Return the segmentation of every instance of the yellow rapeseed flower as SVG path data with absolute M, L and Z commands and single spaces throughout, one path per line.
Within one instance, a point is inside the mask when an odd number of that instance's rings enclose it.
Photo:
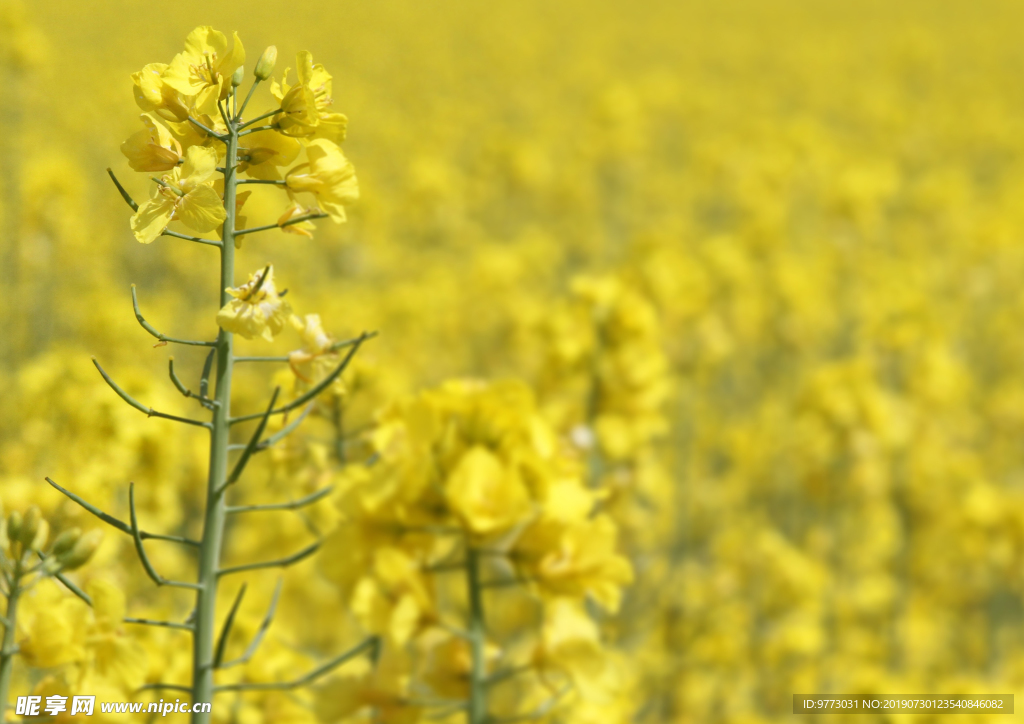
M 324 138 L 337 142 L 343 141 L 346 135 L 347 119 L 345 115 L 327 110 L 333 104 L 332 89 L 332 77 L 321 64 L 313 64 L 311 54 L 307 51 L 300 51 L 296 58 L 298 81 L 295 86 L 289 86 L 286 79 L 290 69 L 286 69 L 281 84 L 273 80 L 270 91 L 280 103 L 282 113 L 274 117 L 274 122 L 284 134 L 297 137 L 313 137 Z
M 287 188 L 291 192 L 309 192 L 316 195 L 319 205 L 337 224 L 346 220 L 345 207 L 359 198 L 359 192 L 354 167 L 335 143 L 326 139 L 316 139 L 308 143 L 306 150 L 308 163 L 298 166 L 286 175 Z
M 526 519 L 531 513 L 530 495 L 516 470 L 505 465 L 500 458 L 484 447 L 477 445 L 465 452 L 448 477 L 445 487 L 445 496 L 452 509 L 472 532 L 485 535 L 509 529 Z
M 231 76 L 245 62 L 245 51 L 236 32 L 233 37 L 233 45 L 229 52 L 225 35 L 209 26 L 199 26 L 186 37 L 185 50 L 177 55 L 163 73 L 162 78 L 165 84 L 185 95 L 195 96 L 195 107 L 202 113 L 217 115 L 217 101 L 227 96 L 231 88 Z
M 146 113 L 139 116 L 146 128 L 138 131 L 128 138 L 121 146 L 121 150 L 128 160 L 131 168 L 136 171 L 146 172 L 167 171 L 176 167 L 183 159 L 182 146 L 167 127 L 151 114 Z
M 243 172 L 254 178 L 278 181 L 281 177 L 278 167 L 291 165 L 296 159 L 302 148 L 299 141 L 269 130 L 262 130 L 242 137 L 239 141 L 239 160 L 238 171 Z
M 226 217 L 221 198 L 212 185 L 217 161 L 217 152 L 205 147 L 193 146 L 186 153 L 184 163 L 159 179 L 154 189 L 152 198 L 140 205 L 130 223 L 137 241 L 149 244 L 158 237 L 172 220 L 178 220 L 197 232 L 208 232 L 218 227 Z
M 163 75 L 168 66 L 162 63 L 151 63 L 131 76 L 134 88 L 134 96 L 137 104 L 144 112 L 154 112 L 165 120 L 178 122 L 187 121 L 189 114 L 189 100 L 163 80 Z
M 239 334 L 249 340 L 259 336 L 269 341 L 283 329 L 291 314 L 290 305 L 280 297 L 275 286 L 273 276 L 273 266 L 269 265 L 266 269 L 252 274 L 248 282 L 239 288 L 228 288 L 227 292 L 235 298 L 223 307 L 218 313 L 216 318 L 219 326 L 228 331 Z

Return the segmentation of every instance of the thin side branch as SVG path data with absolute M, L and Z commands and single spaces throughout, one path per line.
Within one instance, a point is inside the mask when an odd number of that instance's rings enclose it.
M 218 668 L 225 669 L 237 665 L 247 663 L 255 653 L 259 647 L 263 639 L 273 620 L 283 584 L 283 579 L 279 578 L 267 612 L 251 642 L 241 657 L 222 664 Z
M 161 233 L 162 236 L 167 236 L 186 240 L 201 244 L 217 247 L 222 247 L 222 243 L 220 240 L 208 239 L 184 234 L 165 228 Z
M 450 709 L 452 712 L 468 708 L 467 702 L 463 700 L 457 700 L 432 697 L 434 698 L 415 697 L 413 698 L 402 698 L 401 703 L 406 706 L 427 709 L 439 709 L 443 710 Z M 435 712 L 436 715 L 441 712 Z
M 236 615 L 247 588 L 247 584 L 243 583 L 234 601 L 226 619 L 216 646 L 213 664 L 214 669 L 220 668 L 230 632 Z
M 199 388 L 201 397 L 209 399 L 209 379 L 212 369 L 213 360 L 216 352 L 216 348 L 212 348 L 205 359 L 200 380 Z
M 223 685 L 215 687 L 215 692 L 232 691 L 247 691 L 290 690 L 310 684 L 352 658 L 368 650 L 372 659 L 376 659 L 379 653 L 380 641 L 377 636 L 371 636 L 358 645 L 311 671 L 299 678 L 284 682 L 251 682 Z
M 223 100 L 218 100 L 217 105 L 223 121 L 226 127 L 230 128 L 231 124 L 228 113 L 225 109 Z
M 116 384 L 100 365 L 94 356 L 92 360 L 103 378 L 112 389 L 127 403 L 131 406 L 147 414 L 148 417 L 154 417 L 166 419 L 209 429 L 212 427 L 210 423 L 172 415 L 156 411 L 151 408 L 145 406 L 136 400 Z
M 437 625 L 444 630 L 459 638 L 466 640 L 471 640 L 473 636 L 469 632 L 454 626 L 440 622 Z
M 519 722 L 536 720 L 544 717 L 554 708 L 561 699 L 572 687 L 566 686 L 553 696 L 532 711 L 521 715 L 505 717 L 488 717 L 487 724 L 515 724 Z
M 91 607 L 93 604 L 91 597 L 69 579 L 64 574 L 57 572 L 53 574 L 55 578 L 77 597 Z
M 175 343 L 184 345 L 214 347 L 216 343 L 212 342 L 182 339 L 171 337 L 162 333 L 157 330 L 149 323 L 145 319 L 142 314 L 138 303 L 137 296 L 136 285 L 132 284 L 131 289 L 133 308 L 136 318 L 142 327 L 154 337 L 162 342 L 169 343 Z
M 242 130 L 260 121 L 283 112 L 283 109 L 280 108 L 275 110 L 267 112 L 240 126 L 239 129 Z M 250 91 L 250 97 L 255 87 L 255 85 Z M 247 101 L 243 104 L 242 108 L 243 112 Z
M 485 581 L 480 583 L 481 588 L 498 588 L 515 586 L 520 585 L 526 585 L 536 580 L 533 578 L 524 578 L 515 577 L 511 578 L 504 578 Z
M 226 141 L 226 136 L 219 134 L 191 116 L 187 119 L 210 136 L 222 141 Z
M 240 120 L 252 96 L 260 82 L 260 78 L 256 78 L 250 88 L 240 108 L 238 108 L 234 119 L 236 123 Z M 244 129 L 244 125 L 240 127 Z
M 305 497 L 287 502 L 279 503 L 238 506 L 229 506 L 225 509 L 228 514 L 260 511 L 294 510 L 313 503 L 330 494 L 334 490 L 333 486 L 326 486 Z
M 139 205 L 131 197 L 118 180 L 110 168 L 108 166 L 107 172 L 122 197 L 125 201 L 134 211 L 138 211 Z
M 264 130 L 273 130 L 277 128 L 277 124 L 271 124 L 269 125 L 261 126 L 248 129 L 239 133 L 239 137 L 247 135 L 256 132 Z M 239 183 L 244 183 L 244 181 L 239 181 Z
M 348 353 L 342 360 L 338 366 L 319 383 L 302 395 L 289 403 L 268 413 L 258 413 L 232 418 L 229 423 L 234 424 L 258 418 L 266 414 L 281 414 L 287 412 L 303 405 L 314 398 L 333 383 L 335 379 L 343 373 L 363 342 L 375 336 L 377 332 L 364 333 L 354 341 Z
M 216 494 L 220 495 L 228 487 L 237 481 L 253 453 L 256 449 L 272 412 L 280 391 L 280 387 L 276 387 L 266 411 L 257 427 L 231 472 L 223 484 L 216 490 Z
M 178 391 L 186 398 L 194 398 L 202 405 L 208 409 L 212 409 L 218 403 L 214 400 L 211 400 L 201 395 L 197 395 L 186 388 L 176 374 L 174 367 L 174 359 L 173 356 L 169 358 L 169 375 L 172 382 Z
M 309 403 L 296 418 L 276 433 L 270 436 L 259 444 L 257 448 L 257 452 L 263 451 L 271 447 L 286 437 L 299 427 L 312 411 L 313 405 Z
M 262 226 L 245 229 L 236 232 L 236 236 L 254 233 L 269 230 L 282 228 L 307 221 L 329 217 L 327 213 L 317 213 L 295 218 L 280 224 L 270 224 Z
M 457 702 L 426 715 L 424 718 L 427 721 L 436 721 L 448 718 L 453 714 L 468 708 L 468 702 Z
M 280 559 L 225 568 L 218 571 L 218 576 L 223 576 L 246 571 L 277 567 L 287 567 L 296 563 L 310 556 L 318 550 L 323 541 L 317 541 L 294 554 Z
M 530 665 L 521 665 L 497 671 L 485 678 L 484 683 L 487 686 L 493 686 L 502 682 L 520 675 L 534 670 L 534 667 Z
M 126 617 L 122 620 L 126 623 L 146 625 L 191 631 L 195 628 L 189 624 L 155 620 L 143 618 L 130 617 Z
M 193 583 L 169 580 L 159 575 L 151 564 L 145 551 L 138 527 L 134 498 L 134 483 L 130 483 L 129 496 L 131 530 L 134 540 L 137 553 L 147 573 L 157 586 L 166 585 L 194 589 L 202 589 L 201 585 Z
M 45 477 L 46 482 L 85 509 L 106 523 L 126 534 L 132 535 L 132 527 L 118 519 L 113 517 L 56 483 L 51 478 Z M 200 542 L 184 537 L 150 533 L 139 530 L 139 537 L 144 540 L 151 539 L 168 541 L 196 547 L 200 547 Z
M 281 356 L 240 356 L 232 358 L 234 362 L 290 362 L 290 357 L 286 355 Z M 333 352 L 363 341 L 363 337 L 357 337 L 340 341 L 333 344 L 327 350 Z M 377 334 L 372 333 L 367 339 L 371 338 Z
M 350 347 L 354 345 L 359 346 L 365 341 L 377 336 L 378 332 L 366 333 L 364 332 L 362 335 L 337 342 L 330 346 L 329 351 L 338 351 L 344 348 Z

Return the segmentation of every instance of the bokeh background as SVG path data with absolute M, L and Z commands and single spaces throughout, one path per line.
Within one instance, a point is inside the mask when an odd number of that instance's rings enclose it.
M 577 447 L 592 484 L 609 491 L 622 549 L 636 572 L 619 614 L 600 614 L 603 646 L 629 664 L 611 696 L 588 713 L 547 715 L 561 721 L 752 722 L 788 720 L 793 693 L 1013 693 L 1024 679 L 1024 285 L 1024 6 L 1009 0 L 614 2 L 353 1 L 320 3 L 0 2 L 0 498 L 9 510 L 37 504 L 56 522 L 96 525 L 41 480 L 46 474 L 123 516 L 128 479 L 147 490 L 139 513 L 153 526 L 192 531 L 206 467 L 202 434 L 143 417 L 117 400 L 89 363 L 94 353 L 148 405 L 176 412 L 189 409 L 165 379 L 167 356 L 133 319 L 128 285 L 135 282 L 148 319 L 164 332 L 192 337 L 213 329 L 217 298 L 215 251 L 168 237 L 143 247 L 131 238 L 126 207 L 105 175 L 109 165 L 138 199 L 146 195 L 147 175 L 132 173 L 118 147 L 139 125 L 129 75 L 149 62 L 168 62 L 197 24 L 240 33 L 252 61 L 271 42 L 280 49 L 277 76 L 305 48 L 334 75 L 335 108 L 350 117 L 346 153 L 356 166 L 362 197 L 343 226 L 322 223 L 313 240 L 275 232 L 244 241 L 240 273 L 271 262 L 299 312 L 318 312 L 338 338 L 379 329 L 347 381 L 345 416 L 354 454 L 381 406 L 452 378 L 523 379 L 562 438 Z M 271 680 L 347 639 L 354 624 L 324 568 L 311 561 L 289 572 L 265 676 Z M 110 536 L 81 578 L 105 577 L 124 589 L 133 614 L 187 615 L 187 598 L 151 589 L 126 538 Z M 334 479 L 344 465 L 325 410 L 298 450 L 264 465 L 265 487 Z M 294 549 L 309 537 L 309 519 L 234 531 L 232 549 L 239 556 Z M 188 656 L 175 632 L 131 631 L 149 655 L 145 677 L 187 672 Z M 331 720 L 331 715 L 270 698 L 221 710 L 223 721 Z M 272 387 L 272 372 L 245 369 L 237 404 L 258 405 Z M 281 209 L 256 195 L 246 209 L 251 224 L 272 223 Z M 171 550 L 152 553 L 168 574 L 191 566 Z M 285 335 L 276 344 L 245 347 L 257 354 L 283 354 L 298 345 Z M 47 682 L 44 666 L 19 673 L 23 689 Z M 176 359 L 195 374 L 202 359 L 185 350 Z M 242 608 L 256 628 L 265 600 Z M 509 612 L 509 627 L 533 625 Z

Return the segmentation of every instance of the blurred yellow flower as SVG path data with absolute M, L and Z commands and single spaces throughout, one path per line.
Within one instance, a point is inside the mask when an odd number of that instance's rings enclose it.
M 476 445 L 467 450 L 455 465 L 445 482 L 445 497 L 452 509 L 473 533 L 484 535 L 506 530 L 525 520 L 530 514 L 532 509 L 528 492 L 515 469 L 507 467 L 496 455 L 484 447 Z
M 305 221 L 294 223 L 289 223 L 295 219 L 304 217 L 318 213 L 318 209 L 305 207 L 297 202 L 293 202 L 279 218 L 277 223 L 283 232 L 303 236 L 309 239 L 313 237 L 312 231 L 315 229 L 315 225 L 310 221 Z
M 633 570 L 629 560 L 617 552 L 617 527 L 608 515 L 604 514 L 569 522 L 548 517 L 540 519 L 526 529 L 514 544 L 515 560 L 522 565 L 527 577 L 535 580 L 542 591 L 558 596 L 590 596 L 610 613 L 618 610 L 623 588 L 633 582 Z

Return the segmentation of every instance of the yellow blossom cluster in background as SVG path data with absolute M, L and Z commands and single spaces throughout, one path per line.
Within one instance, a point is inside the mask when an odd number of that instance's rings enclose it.
M 493 722 L 528 720 L 565 724 L 788 721 L 794 694 L 1007 694 L 1024 681 L 1024 272 L 1024 53 L 1018 36 L 1024 9 L 1009 0 L 824 3 L 811 1 L 420 3 L 390 0 L 289 8 L 265 2 L 215 8 L 190 0 L 152 9 L 122 0 L 85 4 L 0 2 L 0 481 L 2 590 L 17 569 L 27 577 L 11 639 L 11 696 L 92 694 L 109 701 L 167 698 L 154 684 L 190 685 L 193 660 L 189 632 L 142 621 L 190 621 L 192 593 L 152 584 L 128 526 L 114 531 L 58 490 L 60 485 L 119 521 L 129 521 L 129 481 L 140 530 L 200 539 L 209 460 L 206 433 L 125 406 L 89 361 L 95 354 L 130 396 L 170 415 L 195 415 L 199 385 L 206 349 L 159 344 L 137 323 L 133 300 L 167 336 L 212 339 L 220 328 L 236 333 L 236 355 L 274 359 L 236 367 L 232 408 L 256 416 L 273 394 L 297 400 L 352 359 L 311 408 L 267 424 L 273 439 L 232 487 L 232 506 L 279 505 L 231 519 L 222 556 L 229 567 L 316 550 L 289 566 L 224 580 L 218 590 L 217 626 L 233 611 L 211 717 L 222 724 L 472 721 L 482 705 Z M 237 194 L 235 229 L 269 228 L 235 238 L 238 272 L 220 305 L 216 251 L 163 231 L 215 240 L 224 217 L 224 146 L 188 119 L 223 134 L 220 109 L 239 67 L 260 79 L 247 120 L 265 113 L 267 127 L 239 138 L 239 172 L 257 182 Z M 196 559 L 187 547 L 147 537 L 149 561 L 167 579 L 195 580 Z M 367 639 L 369 653 L 295 690 L 276 688 Z M 140 208 L 129 210 L 105 171 L 109 167 Z

